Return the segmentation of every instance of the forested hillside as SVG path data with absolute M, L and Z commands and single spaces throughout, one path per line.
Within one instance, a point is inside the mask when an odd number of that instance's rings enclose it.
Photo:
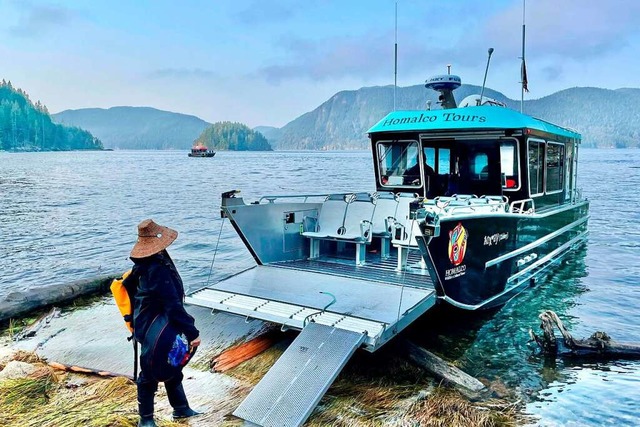
M 618 148 L 631 147 L 640 147 L 640 89 L 625 89 L 611 90 L 585 87 L 567 89 L 537 100 L 530 101 L 525 104 L 527 113 L 546 120 L 576 129 L 582 134 L 585 146 L 598 147 L 614 147 Z
M 102 149 L 102 143 L 90 133 L 80 128 L 63 126 L 53 123 L 46 107 L 38 101 L 34 104 L 23 90 L 13 87 L 10 81 L 1 80 L 0 85 L 0 150 L 15 151 L 40 151 Z
M 160 110 L 148 107 L 133 107 L 123 106 L 106 109 L 96 108 L 63 111 L 53 115 L 54 120 L 61 123 L 79 126 L 90 131 L 95 135 L 100 138 L 106 148 L 121 149 L 173 149 L 188 150 L 201 132 L 211 124 L 195 116 Z
M 640 89 L 624 89 L 612 90 L 592 88 L 571 88 L 537 100 L 525 100 L 525 113 L 557 124 L 575 129 L 582 134 L 584 145 L 592 147 L 640 147 Z M 366 149 L 368 145 L 367 130 L 393 109 L 393 86 L 368 87 L 353 91 L 341 91 L 314 110 L 302 115 L 281 128 L 279 133 L 272 129 L 270 142 L 275 149 Z M 432 108 L 439 108 L 436 102 L 438 93 L 427 89 L 422 85 L 397 88 L 396 106 L 400 110 L 425 109 L 429 100 Z M 511 108 L 520 110 L 520 101 L 512 100 L 493 90 L 485 89 L 484 95 L 504 102 Z M 454 94 L 458 103 L 468 95 L 480 93 L 481 87 L 463 84 Z
M 261 133 L 251 129 L 245 125 L 240 123 L 233 123 L 228 121 L 215 123 L 202 132 L 195 142 L 206 146 L 211 149 L 222 150 L 253 151 L 271 151 L 272 149 L 268 141 Z

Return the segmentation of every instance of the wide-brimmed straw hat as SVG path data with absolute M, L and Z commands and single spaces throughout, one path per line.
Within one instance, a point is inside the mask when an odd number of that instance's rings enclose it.
M 156 224 L 152 219 L 148 219 L 141 222 L 138 226 L 138 239 L 131 252 L 130 256 L 133 258 L 144 258 L 155 254 L 167 248 L 178 236 L 178 232 L 167 227 Z

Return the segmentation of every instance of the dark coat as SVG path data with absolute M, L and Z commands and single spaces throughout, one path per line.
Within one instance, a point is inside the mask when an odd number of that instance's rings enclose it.
M 136 340 L 142 343 L 149 327 L 154 319 L 160 314 L 165 314 L 172 327 L 177 331 L 186 335 L 188 342 L 192 341 L 199 336 L 199 332 L 195 325 L 194 318 L 185 311 L 183 303 L 185 294 L 182 280 L 173 262 L 165 250 L 149 257 L 140 259 L 132 259 L 134 263 L 133 273 L 139 278 L 138 290 L 135 297 L 134 316 L 134 335 Z

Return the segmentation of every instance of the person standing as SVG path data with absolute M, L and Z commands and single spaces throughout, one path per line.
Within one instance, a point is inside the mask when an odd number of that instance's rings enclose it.
M 157 224 L 150 218 L 138 224 L 138 238 L 129 256 L 134 264 L 131 275 L 139 279 L 134 308 L 134 337 L 141 345 L 141 370 L 137 380 L 137 392 L 139 416 L 138 427 L 155 427 L 154 414 L 154 398 L 159 382 L 164 382 L 168 399 L 172 407 L 174 419 L 191 417 L 200 413 L 190 408 L 182 383 L 183 378 L 182 365 L 174 366 L 169 364 L 167 355 L 176 338 L 183 340 L 192 354 L 201 342 L 194 318 L 186 312 L 183 303 L 185 294 L 182 280 L 173 262 L 166 249 L 178 236 L 178 231 Z

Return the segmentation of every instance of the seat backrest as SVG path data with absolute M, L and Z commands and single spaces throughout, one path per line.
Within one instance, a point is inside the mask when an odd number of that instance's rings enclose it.
M 420 234 L 420 231 L 416 221 L 409 218 L 410 212 L 410 203 L 415 200 L 414 196 L 408 194 L 404 195 L 401 193 L 398 198 L 398 205 L 395 217 L 395 224 L 396 230 L 392 230 L 393 241 L 414 246 L 417 246 L 417 242 L 415 239 L 416 233 Z M 398 236 L 398 229 L 401 229 L 401 234 Z
M 348 204 L 347 211 L 344 223 L 346 234 L 360 234 L 360 226 L 362 221 L 364 220 L 372 222 L 375 206 L 373 198 L 369 193 L 359 193 L 351 196 L 350 204 Z
M 373 220 L 372 231 L 374 235 L 378 235 L 390 233 L 392 231 L 387 229 L 388 222 L 387 219 L 391 218 L 395 219 L 396 212 L 398 207 L 398 201 L 394 193 L 388 192 L 384 192 L 382 193 L 377 193 L 375 199 L 375 208 L 373 216 Z
M 318 232 L 326 232 L 330 234 L 337 234 L 339 229 L 343 227 L 348 204 L 343 194 L 336 194 L 332 195 L 329 195 L 323 203 L 318 216 Z
M 402 193 L 398 195 L 398 205 L 396 210 L 395 219 L 396 222 L 402 225 L 406 225 L 409 219 L 410 209 L 410 203 L 415 200 L 415 196 L 403 195 Z

